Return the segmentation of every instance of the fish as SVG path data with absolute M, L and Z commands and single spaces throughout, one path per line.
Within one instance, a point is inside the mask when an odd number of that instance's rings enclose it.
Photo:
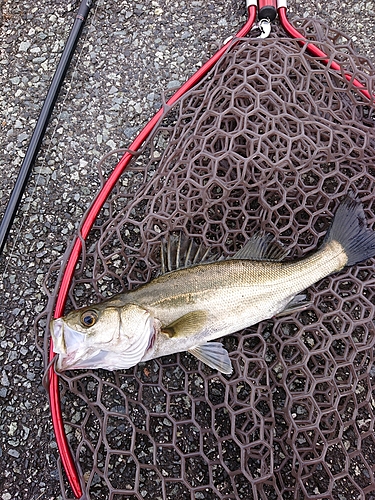
M 281 314 L 297 311 L 306 306 L 305 296 L 300 293 L 327 276 L 373 257 L 375 253 L 375 232 L 367 227 L 365 214 L 362 203 L 351 195 L 347 195 L 338 207 L 330 227 L 320 248 L 305 257 L 294 260 L 286 259 L 288 251 L 269 234 L 257 233 L 234 255 L 226 258 L 217 258 L 186 238 L 176 237 L 162 247 L 162 267 L 160 275 L 136 289 L 116 295 L 102 302 L 72 311 L 65 316 L 51 320 L 50 328 L 56 360 L 55 365 L 57 371 L 101 368 L 109 370 L 129 369 L 140 363 L 159 357 L 187 351 L 212 368 L 226 374 L 233 373 L 229 354 L 219 339 Z

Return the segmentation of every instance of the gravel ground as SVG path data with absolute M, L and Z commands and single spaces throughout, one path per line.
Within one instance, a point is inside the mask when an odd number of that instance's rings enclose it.
M 200 0 L 189 2 L 181 8 L 181 3 L 162 0 L 143 2 L 96 0 L 46 134 L 45 139 L 0 265 L 0 500 L 23 499 L 58 499 L 60 491 L 56 467 L 56 449 L 45 391 L 42 386 L 43 366 L 41 355 L 36 348 L 32 331 L 36 315 L 43 309 L 45 302 L 41 284 L 49 267 L 64 251 L 66 243 L 96 191 L 98 185 L 95 164 L 102 155 L 116 147 L 128 146 L 130 140 L 159 106 L 161 91 L 181 84 L 211 55 L 227 36 L 235 32 L 245 19 L 244 1 Z M 68 35 L 77 6 L 74 1 L 16 0 L 0 0 L 0 111 L 0 162 L 2 175 L 0 181 L 1 215 L 5 207 L 60 54 Z M 375 61 L 375 9 L 373 1 L 355 1 L 306 2 L 295 0 L 290 2 L 290 12 L 308 16 L 317 15 L 352 36 L 360 52 Z

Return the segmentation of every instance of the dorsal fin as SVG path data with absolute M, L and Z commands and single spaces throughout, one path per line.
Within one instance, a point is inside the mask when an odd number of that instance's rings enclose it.
M 261 260 L 281 262 L 285 258 L 289 251 L 284 248 L 279 242 L 274 241 L 274 236 L 269 233 L 257 233 L 249 239 L 249 241 L 235 254 L 230 259 L 241 259 L 263 261 Z
M 202 243 L 200 245 L 196 244 L 192 238 L 189 238 L 181 232 L 177 235 L 170 235 L 167 239 L 163 239 L 161 243 L 161 273 L 164 274 L 171 271 L 187 267 L 205 262 L 210 262 L 217 259 L 217 255 L 216 255 Z

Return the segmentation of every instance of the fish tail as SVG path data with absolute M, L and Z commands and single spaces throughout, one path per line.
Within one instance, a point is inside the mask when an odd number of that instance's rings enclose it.
M 344 249 L 347 257 L 347 266 L 353 265 L 375 256 L 375 232 L 366 227 L 366 218 L 362 203 L 349 194 L 340 205 L 337 210 L 330 229 L 327 234 L 325 240 L 325 244 L 334 241 L 339 242 Z

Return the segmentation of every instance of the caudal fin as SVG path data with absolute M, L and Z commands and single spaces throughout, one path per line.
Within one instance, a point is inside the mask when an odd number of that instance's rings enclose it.
M 375 256 L 375 232 L 366 227 L 366 219 L 363 207 L 360 201 L 348 195 L 337 209 L 332 225 L 325 238 L 325 243 L 335 240 L 339 242 L 345 250 L 348 260 L 346 265 L 352 265 L 366 260 L 371 257 Z

